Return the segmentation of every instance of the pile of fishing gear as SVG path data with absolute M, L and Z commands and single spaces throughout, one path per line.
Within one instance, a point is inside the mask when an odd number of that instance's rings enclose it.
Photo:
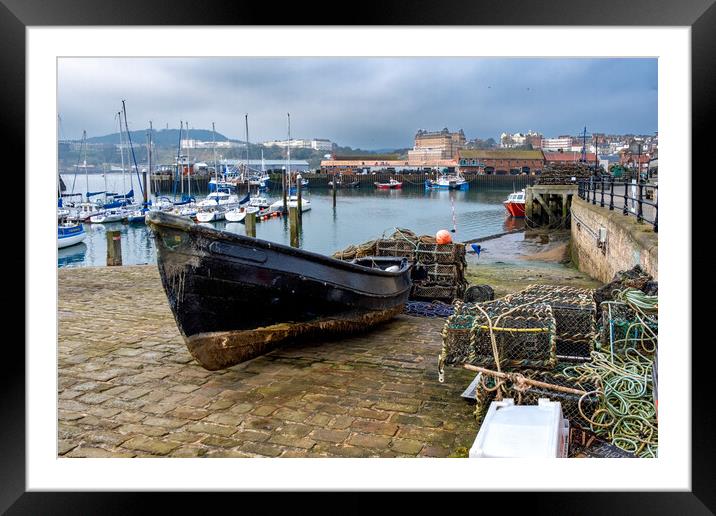
M 571 456 L 656 457 L 658 448 L 657 408 L 658 404 L 656 361 L 658 345 L 658 284 L 639 268 L 618 273 L 610 284 L 597 290 L 535 285 L 497 300 L 479 303 L 454 302 L 454 312 L 446 321 L 443 331 L 443 344 L 438 363 L 439 380 L 444 381 L 445 365 L 459 366 L 477 372 L 475 415 L 480 425 L 492 401 L 513 398 L 516 404 L 535 405 L 540 397 L 560 402 L 564 417 L 570 421 Z
M 410 230 L 396 227 L 391 234 L 359 245 L 352 245 L 341 251 L 334 253 L 333 257 L 342 260 L 352 260 L 368 256 L 406 257 L 413 265 L 411 300 L 450 302 L 463 297 L 468 284 L 465 275 L 467 264 L 465 256 L 465 246 L 460 243 L 437 244 L 435 237 L 427 235 L 419 236 Z
M 545 166 L 540 175 L 537 177 L 536 184 L 543 185 L 555 185 L 572 184 L 581 179 L 589 179 L 593 174 L 593 169 L 588 163 L 574 163 L 554 164 Z M 601 168 L 597 170 L 597 176 L 600 172 L 604 173 Z

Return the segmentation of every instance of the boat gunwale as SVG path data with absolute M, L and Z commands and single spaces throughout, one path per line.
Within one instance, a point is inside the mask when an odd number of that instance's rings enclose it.
M 232 241 L 237 244 L 253 248 L 257 247 L 268 250 L 276 251 L 303 259 L 309 259 L 327 266 L 344 269 L 350 272 L 373 275 L 381 277 L 399 277 L 407 273 L 413 265 L 406 258 L 406 264 L 398 272 L 390 272 L 383 270 L 355 264 L 325 255 L 272 242 L 195 224 L 182 217 L 175 216 L 161 212 L 150 212 L 145 219 L 148 225 L 172 228 L 206 237 L 212 237 L 227 241 Z

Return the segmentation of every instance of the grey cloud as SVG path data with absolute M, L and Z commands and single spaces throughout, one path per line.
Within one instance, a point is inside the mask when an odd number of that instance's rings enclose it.
M 84 128 L 93 136 L 116 131 L 115 115 L 126 98 L 131 129 L 145 128 L 151 119 L 156 127 L 178 127 L 180 120 L 188 120 L 193 128 L 209 128 L 214 120 L 219 131 L 233 138 L 244 138 L 244 113 L 249 113 L 252 142 L 286 137 L 286 112 L 291 112 L 293 137 L 327 137 L 340 144 L 368 148 L 410 146 L 416 129 L 464 128 L 467 137 L 496 137 L 503 131 L 538 130 L 548 136 L 579 131 L 586 124 L 589 131 L 650 133 L 657 130 L 657 59 L 535 59 L 481 58 L 67 58 L 58 61 L 59 109 L 66 138 L 78 138 Z

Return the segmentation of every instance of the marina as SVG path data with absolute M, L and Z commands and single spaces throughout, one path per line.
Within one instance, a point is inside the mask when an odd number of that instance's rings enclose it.
M 375 148 L 376 134 L 364 134 L 374 150 L 341 146 L 325 138 L 292 138 L 290 113 L 261 114 L 260 133 L 286 132 L 287 138 L 252 143 L 246 112 L 240 140 L 180 119 L 177 129 L 130 130 L 126 101 L 115 115 L 118 133 L 60 142 L 57 194 L 59 317 L 58 455 L 64 457 L 342 457 L 563 458 L 658 458 L 658 135 L 588 133 L 548 138 L 536 131 L 502 133 L 498 139 L 469 138 L 464 129 L 416 129 L 412 147 Z M 230 132 L 236 122 L 216 113 Z M 316 124 L 303 113 L 297 124 Z
M 374 238 L 395 226 L 413 228 L 419 232 L 433 231 L 434 227 L 452 227 L 451 197 L 456 200 L 456 225 L 459 237 L 465 240 L 487 236 L 524 226 L 524 222 L 506 217 L 502 203 L 511 192 L 511 186 L 473 188 L 467 191 L 426 191 L 417 187 L 396 192 L 378 192 L 374 189 L 338 189 L 337 194 L 336 210 L 333 209 L 331 190 L 311 188 L 305 193 L 305 198 L 311 202 L 311 212 L 305 212 L 300 248 L 324 254 L 330 254 L 354 242 Z M 105 264 L 105 233 L 108 229 L 119 230 L 122 236 L 123 263 L 130 265 L 152 263 L 156 258 L 155 247 L 144 225 L 113 223 L 105 225 L 85 224 L 86 238 L 83 247 L 77 247 L 74 253 L 58 256 L 58 266 L 100 266 Z M 280 217 L 256 225 L 256 237 L 284 244 L 290 244 L 290 230 L 287 217 Z M 245 235 L 245 224 L 224 220 L 212 223 L 212 227 Z M 250 202 L 260 204 L 263 196 L 263 208 L 267 207 L 280 195 L 271 190 L 258 197 L 252 197 Z M 110 184 L 121 181 L 121 174 L 111 174 Z M 197 194 L 198 201 L 204 198 L 205 194 Z M 65 183 L 72 177 L 63 176 Z M 91 178 L 101 183 L 101 177 Z

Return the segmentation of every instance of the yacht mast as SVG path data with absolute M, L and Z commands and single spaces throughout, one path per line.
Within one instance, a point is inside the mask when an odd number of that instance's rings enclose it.
M 188 195 L 191 196 L 191 172 L 193 167 L 191 166 L 190 165 L 188 151 L 187 153 L 187 179 L 188 191 Z M 189 149 L 190 141 L 189 128 L 189 124 L 187 121 L 187 150 Z
M 216 191 L 218 195 L 219 189 L 218 168 L 217 164 L 216 155 L 215 129 L 215 124 L 216 123 L 212 122 L 212 136 L 213 156 L 215 172 Z M 219 196 L 217 199 L 217 205 Z
M 246 162 L 245 171 L 248 177 L 250 176 L 249 169 L 249 144 L 248 121 L 248 115 L 246 112 L 245 117 L 245 130 L 246 152 Z M 257 194 L 258 192 L 258 186 L 257 188 Z
M 126 186 L 126 179 L 125 175 L 123 145 L 122 133 L 121 112 L 117 112 L 117 116 L 119 124 L 119 131 L 120 149 L 122 172 L 122 181 L 123 193 L 125 194 L 127 193 Z
M 180 121 L 179 142 L 177 153 L 176 164 L 176 173 L 179 179 L 181 179 L 180 171 L 181 151 L 181 146 L 183 126 L 183 121 Z M 174 199 L 176 202 L 176 178 L 173 182 L 173 189 Z
M 84 158 L 83 162 L 85 170 L 86 182 L 86 190 L 87 202 L 89 202 L 89 190 L 88 175 L 86 157 L 86 130 L 83 130 L 83 139 L 82 144 L 84 151 Z
M 149 124 L 148 145 L 148 167 L 149 181 L 146 180 L 146 173 L 144 177 L 145 186 L 145 190 L 144 209 L 148 209 L 148 202 L 150 198 L 151 189 L 152 169 L 152 133 L 153 129 L 152 127 L 152 123 L 150 120 Z

